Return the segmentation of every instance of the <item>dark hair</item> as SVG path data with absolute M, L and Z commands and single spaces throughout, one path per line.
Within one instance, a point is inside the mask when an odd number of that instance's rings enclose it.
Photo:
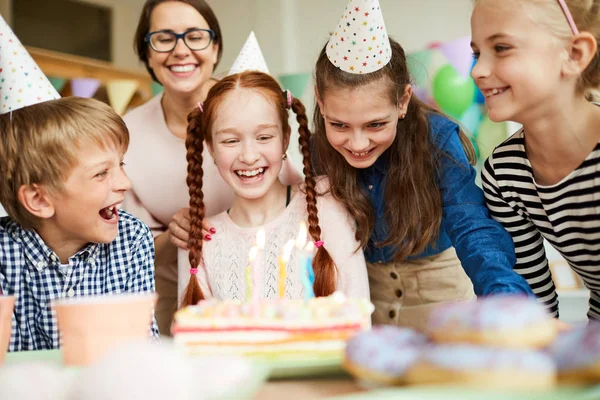
M 134 38 L 134 49 L 140 61 L 142 61 L 154 81 L 160 83 L 149 66 L 148 59 L 149 45 L 145 41 L 145 37 L 149 32 L 151 20 L 151 16 L 154 9 L 159 4 L 171 1 L 179 1 L 187 4 L 193 7 L 201 14 L 215 34 L 212 42 L 219 45 L 217 57 L 217 61 L 214 66 L 216 68 L 221 59 L 223 51 L 223 41 L 220 26 L 217 17 L 208 3 L 203 0 L 146 0 L 142 10 Z
M 413 95 L 410 100 L 405 118 L 398 120 L 396 137 L 390 147 L 381 157 L 387 157 L 388 170 L 385 192 L 385 217 L 388 229 L 388 238 L 377 246 L 395 246 L 395 260 L 402 260 L 411 255 L 421 253 L 428 244 L 436 240 L 442 219 L 442 197 L 436 181 L 441 153 L 431 140 L 426 113 L 437 112 L 426 105 Z M 333 196 L 346 206 L 357 222 L 356 240 L 365 248 L 375 224 L 373 211 L 369 198 L 358 185 L 356 169 L 349 166 L 343 156 L 331 146 L 326 136 L 324 120 L 317 103 L 314 114 L 316 165 L 329 176 Z M 394 40 L 390 39 L 392 53 L 390 61 L 380 70 L 366 74 L 354 74 L 345 72 L 332 64 L 326 54 L 326 46 L 322 50 L 316 64 L 315 74 L 316 88 L 320 98 L 324 99 L 328 91 L 358 87 L 376 82 L 389 88 L 389 100 L 396 105 L 411 81 L 403 48 Z M 464 148 L 471 163 L 475 162 L 474 150 L 468 137 L 461 130 L 460 137 Z
M 201 229 L 204 212 L 202 185 L 203 172 L 202 167 L 203 159 L 202 155 L 204 142 L 210 144 L 212 140 L 210 129 L 215 119 L 218 107 L 228 93 L 241 89 L 253 90 L 265 96 L 277 109 L 281 121 L 284 134 L 289 133 L 289 129 L 286 92 L 282 91 L 277 81 L 267 74 L 255 71 L 248 71 L 228 76 L 217 83 L 210 89 L 202 111 L 197 107 L 189 114 L 186 144 L 188 165 L 187 181 L 190 198 L 190 230 L 188 244 L 190 265 L 194 268 L 200 265 L 202 254 L 202 236 Z M 299 99 L 293 97 L 291 107 L 299 124 L 299 142 L 303 158 L 308 219 L 308 230 L 314 242 L 321 241 L 321 230 L 319 223 L 315 182 L 312 171 L 309 141 L 311 133 L 308 127 L 308 120 L 304 106 Z M 312 262 L 315 273 L 314 291 L 317 296 L 325 296 L 335 292 L 335 265 L 330 255 L 324 246 L 319 246 Z M 192 275 L 182 299 L 182 306 L 196 304 L 203 296 L 196 277 Z

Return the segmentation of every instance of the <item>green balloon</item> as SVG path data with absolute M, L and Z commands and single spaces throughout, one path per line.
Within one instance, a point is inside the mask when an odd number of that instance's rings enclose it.
M 475 86 L 473 81 L 470 77 L 466 78 L 462 77 L 451 65 L 447 64 L 440 69 L 434 77 L 433 86 L 433 95 L 434 99 L 443 112 L 454 118 L 458 119 L 469 107 L 474 102 Z
M 478 146 L 481 159 L 484 160 L 490 156 L 495 147 L 507 139 L 508 135 L 508 126 L 506 122 L 497 123 L 490 120 L 487 114 L 483 119 L 479 127 L 477 136 L 476 136 L 475 140 Z

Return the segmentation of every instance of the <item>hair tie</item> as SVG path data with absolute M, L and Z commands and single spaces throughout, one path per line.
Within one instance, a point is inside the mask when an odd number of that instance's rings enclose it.
M 190 274 L 192 275 L 196 275 L 198 271 L 198 268 L 190 268 Z
M 574 35 L 578 35 L 579 33 L 578 29 L 575 23 L 571 13 L 565 1 L 563 0 L 558 0 L 558 2 L 563 12 L 572 31 Z
M 285 97 L 286 95 L 287 104 L 287 108 L 290 109 L 291 109 L 293 100 L 293 97 L 291 91 L 286 89 L 284 92 Z
M 198 104 L 198 107 L 201 112 L 204 112 L 203 107 L 203 103 L 201 102 L 196 103 Z
M 322 247 L 324 244 L 324 242 L 320 240 L 319 241 L 315 241 L 314 244 L 316 248 Z

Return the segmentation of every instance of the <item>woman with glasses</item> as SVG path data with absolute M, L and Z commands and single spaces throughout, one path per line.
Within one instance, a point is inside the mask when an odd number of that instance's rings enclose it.
M 185 143 L 188 113 L 206 98 L 209 89 L 216 82 L 212 76 L 223 51 L 223 39 L 218 21 L 211 7 L 203 0 L 147 0 L 144 5 L 135 36 L 134 46 L 139 58 L 143 62 L 153 79 L 163 86 L 165 91 L 123 117 L 130 131 L 130 146 L 125 158 L 126 168 L 132 186 L 123 205 L 125 209 L 147 223 L 155 234 L 155 260 L 156 290 L 159 295 L 156 316 L 161 334 L 168 335 L 173 314 L 177 307 L 177 246 L 186 250 L 189 226 L 188 213 L 189 196 L 186 183 L 187 167 Z M 207 151 L 203 156 L 204 184 L 203 190 L 207 216 L 215 215 L 229 208 L 233 198 L 232 190 L 222 179 Z M 282 174 L 282 180 L 288 183 L 298 183 L 299 174 L 286 162 Z M 205 228 L 205 240 L 211 240 L 211 235 L 218 234 L 206 221 Z

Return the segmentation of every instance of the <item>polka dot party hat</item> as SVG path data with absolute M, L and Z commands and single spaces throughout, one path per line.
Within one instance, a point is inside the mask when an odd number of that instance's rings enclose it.
M 60 98 L 60 96 L 15 35 L 4 19 L 0 15 L 0 115 L 28 106 L 46 101 Z
M 378 0 L 350 0 L 338 24 L 332 34 L 326 48 L 326 53 L 330 62 L 345 72 L 357 74 L 363 74 L 376 71 L 384 67 L 389 61 L 391 57 L 391 48 L 380 5 Z
M 228 75 L 239 73 L 246 71 L 260 71 L 269 74 L 268 68 L 254 32 L 252 31 L 249 35 L 245 43 L 233 64 Z

